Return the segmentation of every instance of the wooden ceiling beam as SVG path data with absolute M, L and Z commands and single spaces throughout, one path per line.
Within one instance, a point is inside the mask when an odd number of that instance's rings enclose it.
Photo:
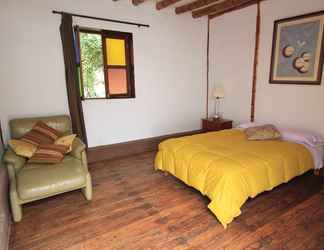
M 195 9 L 200 8 L 213 3 L 220 1 L 221 0 L 198 0 L 191 2 L 180 6 L 175 8 L 175 13 L 177 14 L 181 14 L 186 12 L 191 11 Z
M 213 12 L 215 13 L 208 15 L 209 19 L 214 19 L 212 18 L 218 17 L 227 13 L 230 12 L 237 10 L 242 9 L 262 1 L 263 0 L 254 0 L 256 1 L 252 1 L 245 4 L 239 5 L 241 6 L 236 6 L 232 8 L 222 12 Z
M 132 4 L 136 6 L 148 0 L 132 0 Z
M 215 17 L 215 16 L 224 14 L 231 11 L 249 6 L 255 4 L 261 0 L 228 0 L 223 2 L 212 5 L 192 12 L 192 13 L 193 18 L 198 18 L 203 16 L 208 15 Z
M 158 1 L 156 4 L 156 9 L 159 10 L 160 10 L 169 6 L 176 3 L 177 2 L 182 1 L 180 0 L 160 0 L 162 1 Z

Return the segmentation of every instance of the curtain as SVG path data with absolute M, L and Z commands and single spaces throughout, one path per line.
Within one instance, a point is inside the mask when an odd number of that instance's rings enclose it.
M 4 148 L 4 142 L 2 133 L 1 122 L 0 124 L 0 161 L 1 163 L 1 159 L 3 152 L 4 154 L 4 150 L 5 146 Z
M 82 106 L 80 94 L 80 87 L 78 82 L 78 78 L 76 58 L 76 53 L 74 45 L 74 39 L 72 17 L 70 14 L 63 13 L 60 27 L 60 31 L 62 43 L 64 59 L 65 67 L 66 83 L 68 100 L 69 108 L 72 124 L 73 133 L 77 134 L 82 140 L 88 146 Z

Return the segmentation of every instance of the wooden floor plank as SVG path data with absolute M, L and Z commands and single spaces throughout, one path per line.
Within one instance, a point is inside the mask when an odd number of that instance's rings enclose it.
M 22 222 L 13 225 L 10 242 L 10 249 L 17 250 L 51 250 L 55 249 L 74 250 L 125 249 L 129 250 L 164 249 L 214 249 L 323 249 L 324 235 L 324 177 L 314 175 L 310 172 L 272 190 L 247 201 L 242 210 L 242 214 L 232 222 L 226 231 L 207 207 L 209 200 L 198 192 L 170 175 L 166 176 L 162 173 L 153 169 L 153 164 L 155 152 L 125 158 L 96 163 L 90 166 L 90 170 L 93 180 L 94 192 L 93 201 L 87 202 L 78 190 L 24 205 L 23 209 L 24 215 Z

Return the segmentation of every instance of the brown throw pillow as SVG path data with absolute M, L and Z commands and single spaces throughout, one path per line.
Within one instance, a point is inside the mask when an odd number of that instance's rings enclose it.
M 23 141 L 36 145 L 49 144 L 53 144 L 56 139 L 60 136 L 60 132 L 50 127 L 46 124 L 45 123 L 40 121 L 35 124 L 31 131 L 27 132 L 21 139 Z
M 247 136 L 248 140 L 271 140 L 280 139 L 281 137 L 281 135 L 277 128 L 274 125 L 268 124 L 267 125 L 252 127 L 245 129 L 244 131 Z
M 68 150 L 69 149 L 67 146 L 61 145 L 48 144 L 44 144 L 39 146 L 37 150 L 27 163 L 59 163 L 63 160 L 64 156 L 64 155 Z

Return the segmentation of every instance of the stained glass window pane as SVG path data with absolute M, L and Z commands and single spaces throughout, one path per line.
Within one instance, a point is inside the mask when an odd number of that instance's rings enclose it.
M 115 69 L 109 68 L 108 71 L 109 90 L 109 93 L 113 95 L 114 94 L 127 94 L 127 82 L 126 69 Z
M 126 65 L 125 46 L 125 41 L 122 39 L 117 39 L 107 38 L 106 40 L 107 60 L 107 65 L 114 66 L 124 66 Z

